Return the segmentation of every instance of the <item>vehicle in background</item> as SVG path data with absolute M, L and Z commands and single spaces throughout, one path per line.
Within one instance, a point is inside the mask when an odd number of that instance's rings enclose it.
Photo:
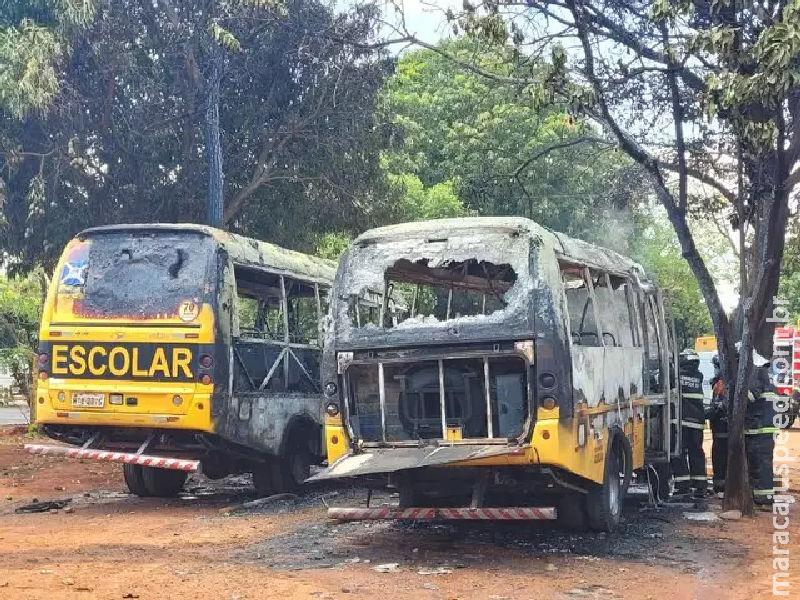
M 266 494 L 293 489 L 309 475 L 309 464 L 320 462 L 324 456 L 319 371 L 321 339 L 320 324 L 335 271 L 333 263 L 258 241 L 199 225 L 148 224 L 101 227 L 83 231 L 68 244 L 57 267 L 43 311 L 38 361 L 37 420 L 42 432 L 74 447 L 27 445 L 28 451 L 123 462 L 126 485 L 134 494 L 166 496 L 180 492 L 189 470 L 201 470 L 207 477 L 218 478 L 231 473 L 251 472 L 258 492 Z
M 679 393 L 662 383 L 678 380 L 674 330 L 667 325 L 661 294 L 636 263 L 614 252 L 551 231 L 523 218 L 466 218 L 404 224 L 375 229 L 358 236 L 341 260 L 332 294 L 331 318 L 323 362 L 328 458 L 331 466 L 311 480 L 355 477 L 380 486 L 388 481 L 399 489 L 400 508 L 330 509 L 334 518 L 559 519 L 565 527 L 609 531 L 618 525 L 624 496 L 634 471 L 643 476 L 648 466 L 661 491 L 668 485 L 668 460 L 680 451 L 680 438 L 672 448 L 670 438 L 671 404 L 680 405 Z M 363 303 L 369 290 L 384 290 L 378 311 Z
M 773 360 L 775 384 L 777 394 L 783 398 L 787 405 L 787 414 L 788 424 L 786 428 L 791 428 L 800 412 L 800 322 L 797 327 L 791 326 L 776 328 L 773 341 L 774 353 Z
M 704 404 L 706 407 L 710 406 L 713 394 L 711 382 L 716 375 L 713 363 L 713 359 L 717 354 L 717 350 L 712 351 L 703 351 L 697 352 L 700 359 L 699 369 L 703 376 L 703 386 Z
M 700 336 L 695 339 L 695 351 L 699 354 L 703 352 L 709 352 L 716 353 L 718 349 L 717 344 L 716 336 L 711 335 L 709 336 Z

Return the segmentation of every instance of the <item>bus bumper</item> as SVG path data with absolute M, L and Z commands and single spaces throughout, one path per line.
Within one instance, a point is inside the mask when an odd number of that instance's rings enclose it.
M 495 508 L 410 508 L 404 509 L 393 507 L 383 507 L 379 508 L 328 508 L 328 517 L 337 520 L 503 520 L 523 521 L 538 520 L 555 520 L 557 516 L 556 509 L 552 507 L 517 507 Z
M 24 444 L 24 450 L 32 454 L 57 455 L 69 458 L 98 460 L 124 463 L 159 468 L 191 472 L 199 470 L 200 461 L 186 459 L 131 453 L 50 445 L 30 444 Z

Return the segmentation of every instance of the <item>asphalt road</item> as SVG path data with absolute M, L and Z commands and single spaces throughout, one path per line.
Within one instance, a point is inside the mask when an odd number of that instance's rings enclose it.
M 27 406 L 8 406 L 4 407 L 0 407 L 0 425 L 5 425 L 28 424 L 28 410 Z

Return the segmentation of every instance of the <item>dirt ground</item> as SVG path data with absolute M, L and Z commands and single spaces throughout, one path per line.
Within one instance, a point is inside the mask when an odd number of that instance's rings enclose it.
M 548 524 L 466 523 L 337 523 L 326 520 L 326 505 L 365 505 L 365 491 L 346 487 L 311 488 L 298 498 L 274 502 L 253 510 L 241 510 L 241 503 L 252 498 L 248 480 L 242 477 L 213 482 L 192 476 L 182 497 L 173 500 L 141 499 L 125 494 L 119 465 L 23 454 L 21 430 L 0 429 L 0 599 L 160 599 L 175 598 L 235 600 L 270 598 L 293 599 L 410 598 L 445 600 L 468 599 L 679 599 L 713 598 L 748 599 L 772 597 L 772 514 L 766 513 L 738 521 L 697 522 L 684 517 L 688 507 L 651 508 L 642 497 L 628 498 L 622 528 L 613 535 L 561 533 Z M 19 515 L 15 509 L 34 500 L 71 499 L 65 510 Z M 791 559 L 800 562 L 800 514 L 795 508 L 790 515 Z M 800 458 L 800 429 L 790 432 L 789 454 Z M 790 475 L 792 494 L 799 495 L 800 465 L 793 461 Z M 800 598 L 800 579 L 794 563 L 790 574 L 791 596 Z M 372 502 L 392 501 L 388 491 Z M 719 510 L 718 500 L 711 500 L 707 508 Z

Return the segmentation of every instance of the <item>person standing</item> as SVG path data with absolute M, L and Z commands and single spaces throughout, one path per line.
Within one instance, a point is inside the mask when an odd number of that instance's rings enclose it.
M 712 390 L 712 400 L 708 415 L 712 436 L 712 449 L 711 453 L 713 477 L 713 490 L 717 493 L 724 493 L 727 464 L 728 440 L 728 410 L 726 388 L 721 375 L 719 356 L 715 355 L 712 360 L 714 367 L 715 375 L 711 382 Z
M 748 403 L 745 418 L 745 439 L 751 489 L 755 503 L 759 505 L 771 505 L 773 501 L 773 463 L 774 441 L 773 434 L 778 430 L 774 425 L 775 408 L 774 403 L 777 398 L 772 380 L 769 361 L 753 350 L 754 370 L 748 390 Z
M 681 427 L 682 449 L 681 455 L 672 459 L 672 468 L 675 485 L 675 493 L 680 494 L 687 493 L 693 488 L 697 496 L 702 497 L 706 493 L 707 483 L 705 456 L 703 448 L 703 437 L 705 414 L 703 403 L 703 376 L 699 369 L 700 359 L 695 351 L 685 350 L 680 354 L 679 371 L 680 378 L 679 382 L 682 400 L 681 407 Z

